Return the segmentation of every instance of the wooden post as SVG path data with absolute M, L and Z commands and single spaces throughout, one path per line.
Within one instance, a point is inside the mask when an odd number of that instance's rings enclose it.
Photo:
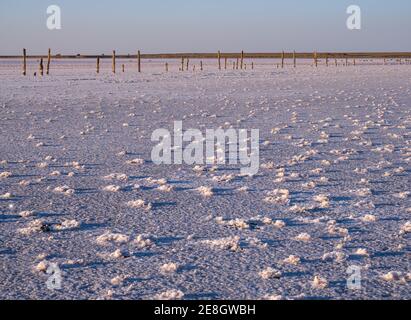
M 203 62 L 201 59 L 200 64 L 200 71 L 203 71 Z
M 23 75 L 26 76 L 27 72 L 27 62 L 26 49 L 23 49 Z
M 96 71 L 98 75 L 100 71 L 100 57 L 97 57 Z
M 285 56 L 284 51 L 282 51 L 281 60 L 281 68 L 284 68 L 284 60 Z
M 181 71 L 184 71 L 184 57 L 182 57 L 181 64 Z
M 221 69 L 221 53 L 222 52 L 218 51 L 218 67 L 220 71 Z
M 115 50 L 113 50 L 112 59 L 112 71 L 115 75 L 116 71 L 116 54 Z
M 189 69 L 189 58 L 187 58 L 186 63 L 186 71 L 190 70 Z
M 236 70 L 240 69 L 239 68 L 239 58 L 237 58 L 236 65 Z
M 51 50 L 49 47 L 48 52 L 48 57 L 46 69 L 46 74 L 49 75 L 50 66 L 51 60 Z
M 243 69 L 244 59 L 244 51 L 242 51 L 241 54 L 241 69 Z
M 327 53 L 326 60 L 326 65 L 328 68 L 329 64 L 329 58 Z
M 384 57 L 384 65 L 386 65 L 386 59 Z
M 165 63 L 165 69 L 167 73 L 169 70 L 168 62 Z
M 124 74 L 125 70 L 125 66 L 126 65 L 122 64 L 122 71 Z
M 233 63 L 233 70 L 235 70 L 236 64 L 234 60 Z
M 353 61 L 353 65 L 356 66 L 356 59 L 354 57 Z
M 226 71 L 227 69 L 227 57 L 225 57 L 224 68 Z
M 253 71 L 254 69 L 254 62 L 252 62 L 251 67 Z
M 335 67 L 339 66 L 338 65 L 337 59 L 335 57 Z
M 138 59 L 138 72 L 141 73 L 141 53 L 139 49 L 137 57 Z
M 293 63 L 295 69 L 296 67 L 296 53 L 297 52 L 293 51 Z
M 346 66 L 348 66 L 348 58 L 346 58 Z
M 316 50 L 314 53 L 314 61 L 315 67 L 318 67 L 318 56 Z
M 42 57 L 40 60 L 39 71 L 41 76 L 45 75 L 44 74 L 43 59 Z

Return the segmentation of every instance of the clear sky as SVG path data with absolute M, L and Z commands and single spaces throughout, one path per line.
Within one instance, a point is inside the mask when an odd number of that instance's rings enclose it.
M 227 52 L 238 51 L 243 49 L 249 52 L 271 52 L 284 50 L 313 51 L 411 51 L 411 0 L 262 0 L 125 0 L 0 0 L 0 55 L 9 54 L 19 54 L 24 46 L 32 53 L 44 53 L 49 46 L 56 52 L 65 54 L 78 53 L 108 53 L 115 49 L 120 53 L 134 53 L 138 49 L 149 53 L 166 52 L 213 52 L 220 50 Z M 362 12 L 362 31 L 349 31 L 346 26 L 347 15 L 346 10 L 350 4 L 360 5 Z M 59 5 L 62 11 L 62 29 L 51 31 L 46 28 L 47 7 L 54 4 Z

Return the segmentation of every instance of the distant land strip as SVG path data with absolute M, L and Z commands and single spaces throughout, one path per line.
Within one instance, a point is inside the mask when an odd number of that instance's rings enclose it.
M 335 59 L 401 59 L 411 58 L 411 52 L 317 52 L 317 58 L 322 59 L 326 58 Z M 219 53 L 175 53 L 147 54 L 141 53 L 141 59 L 179 59 L 183 58 L 194 59 L 217 59 Z M 111 58 L 113 54 L 89 55 L 78 54 L 72 55 L 55 54 L 50 57 L 54 59 L 82 59 Z M 275 53 L 248 53 L 244 52 L 244 58 L 249 59 L 281 59 L 283 56 L 283 52 Z M 315 52 L 306 53 L 301 53 L 295 52 L 295 59 L 312 59 Z M 241 53 L 225 53 L 221 52 L 221 58 L 226 58 L 233 59 L 241 57 Z M 115 58 L 122 59 L 137 59 L 138 55 L 136 54 L 117 54 Z M 22 55 L 1 55 L 0 59 L 18 59 L 22 58 Z M 27 55 L 27 59 L 36 59 L 47 58 L 47 54 L 45 55 Z M 294 52 L 284 52 L 284 58 L 287 59 L 292 59 L 294 56 Z

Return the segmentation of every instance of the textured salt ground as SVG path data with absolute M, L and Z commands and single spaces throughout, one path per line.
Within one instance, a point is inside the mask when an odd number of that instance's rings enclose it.
M 58 69 L 48 78 L 19 77 L 15 65 L 0 67 L 0 172 L 12 172 L 11 176 L 0 179 L 0 195 L 11 192 L 12 198 L 0 198 L 0 298 L 37 299 L 148 299 L 168 290 L 180 290 L 186 299 L 258 299 L 273 295 L 288 299 L 394 298 L 410 299 L 409 275 L 410 261 L 409 233 L 399 231 L 410 219 L 410 196 L 396 196 L 410 190 L 411 67 L 366 65 L 358 67 L 277 69 L 258 65 L 256 70 L 219 72 L 210 66 L 203 72 L 163 73 L 163 65 L 150 64 L 141 75 L 130 72 L 113 76 L 107 72 L 96 77 L 92 65 L 84 66 L 78 71 L 69 67 Z M 156 166 L 150 162 L 151 134 L 157 128 L 172 128 L 173 120 L 184 120 L 184 128 L 255 128 L 260 129 L 261 147 L 261 164 L 274 163 L 274 168 L 261 168 L 257 177 L 240 177 L 238 167 L 219 166 L 217 171 L 198 173 L 190 166 Z M 81 224 L 78 228 L 22 235 L 17 231 L 38 218 L 52 225 L 73 219 Z M 62 290 L 50 292 L 45 285 L 48 275 L 34 269 L 41 260 L 58 263 L 63 272 Z M 352 265 L 363 266 L 361 291 L 351 291 L 346 288 L 347 268 Z M 128 243 L 99 245 L 96 239 L 108 231 L 131 236 Z M 240 238 L 238 251 L 210 246 L 202 242 L 236 236 Z M 276 188 L 289 190 L 289 203 L 282 204 L 265 202 L 268 193 Z M 160 192 L 146 178 L 167 179 L 174 188 L 171 192 Z M 246 230 L 216 222 L 216 216 L 229 220 L 239 218 L 251 226 Z M 257 215 L 286 222 L 283 228 L 254 222 Z M 263 279 L 259 273 L 269 267 L 281 271 L 281 278 Z M 140 199 L 152 204 L 152 209 L 130 208 L 126 203 Z M 142 233 L 151 240 L 153 245 L 141 248 L 132 241 Z M 349 238 L 329 232 L 330 221 L 335 221 L 336 227 L 347 229 Z M 113 173 L 125 173 L 129 181 L 107 181 L 102 178 Z M 321 258 L 330 251 L 346 254 L 342 262 Z M 329 281 L 326 288 L 314 288 L 311 283 L 316 275 Z M 177 272 L 164 274 L 159 269 L 170 262 L 178 264 Z M 213 197 L 203 197 L 196 189 L 202 186 L 213 187 Z M 328 204 L 321 209 L 313 198 L 321 194 L 328 195 Z M 386 281 L 380 277 L 393 271 L 402 273 L 398 281 Z M 128 258 L 106 258 L 117 249 L 128 250 Z M 281 263 L 291 255 L 299 256 L 301 263 L 295 266 Z M 53 192 L 55 187 L 67 186 L 76 192 L 70 195 Z M 212 177 L 233 174 L 235 179 L 229 182 L 215 182 Z M 308 243 L 294 240 L 303 232 L 312 236 Z M 295 156 L 304 155 L 311 150 L 317 151 L 302 161 L 291 161 Z M 123 187 L 117 192 L 102 191 L 108 184 Z M 146 160 L 143 165 L 130 165 L 125 162 L 138 158 Z M 360 218 L 368 214 L 376 216 L 376 222 L 364 222 Z M 33 210 L 34 216 L 21 218 L 19 212 Z M 355 256 L 356 249 L 367 249 L 368 256 Z M 313 181 L 317 184 L 311 189 L 304 188 L 303 184 Z M 117 275 L 124 278 L 119 284 L 110 283 Z M 295 205 L 307 208 L 303 212 L 290 209 Z M 31 181 L 27 187 L 19 184 L 22 180 Z M 245 185 L 249 188 L 247 192 L 236 191 Z M 364 188 L 372 190 L 370 194 L 357 191 Z M 388 152 L 376 149 L 389 145 Z M 318 168 L 324 169 L 319 174 L 311 171 Z M 285 177 L 277 172 L 284 167 Z M 84 167 L 72 166 L 74 160 Z M 334 162 L 345 154 L 349 157 Z M 59 170 L 60 176 L 49 175 Z

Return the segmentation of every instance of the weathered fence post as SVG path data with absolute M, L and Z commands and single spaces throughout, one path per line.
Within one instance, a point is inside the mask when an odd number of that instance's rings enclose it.
M 238 71 L 239 67 L 239 58 L 237 58 L 236 64 L 236 68 Z
M 346 58 L 346 66 L 350 65 L 348 63 L 348 58 Z
M 353 61 L 353 65 L 356 66 L 356 59 L 354 57 Z
M 335 59 L 335 67 L 339 66 L 338 65 L 338 62 L 336 57 Z
M 137 56 L 138 62 L 138 72 L 141 73 L 141 53 L 139 49 L 138 52 Z
M 44 74 L 44 73 L 43 58 L 40 59 L 39 71 L 41 76 L 45 75 Z
M 221 53 L 222 52 L 218 51 L 218 67 L 220 71 L 221 69 Z
M 124 74 L 125 70 L 125 66 L 126 65 L 122 64 L 122 71 Z
M 254 62 L 252 62 L 251 65 L 252 70 L 254 70 Z
M 27 72 L 27 62 L 26 49 L 23 49 L 23 75 L 26 76 Z
M 233 70 L 235 70 L 236 64 L 234 60 L 233 63 Z
M 315 67 L 318 67 L 318 55 L 316 51 L 314 53 L 314 61 Z
M 116 71 L 116 54 L 115 50 L 113 50 L 112 59 L 112 71 L 115 75 Z
M 165 63 L 165 69 L 167 73 L 169 70 L 168 62 Z
M 200 64 L 200 71 L 203 71 L 203 62 L 201 59 Z
M 296 53 L 297 52 L 293 51 L 293 63 L 295 69 L 296 67 Z
M 186 63 L 186 71 L 190 70 L 189 69 L 189 58 L 187 58 Z
M 281 68 L 284 68 L 284 62 L 285 56 L 284 51 L 282 51 L 281 58 Z
M 329 58 L 327 53 L 326 58 L 326 65 L 328 68 L 329 64 Z
M 244 51 L 242 51 L 241 54 L 241 69 L 243 69 L 244 59 Z
M 96 73 L 99 74 L 100 70 L 100 57 L 97 57 L 96 69 Z
M 227 70 L 227 64 L 228 60 L 227 62 L 227 57 L 225 57 L 224 65 L 224 69 Z
M 184 71 L 184 57 L 182 57 L 181 62 L 181 71 Z
M 51 60 L 51 50 L 49 47 L 48 52 L 48 57 L 46 69 L 46 74 L 49 75 L 50 66 Z

